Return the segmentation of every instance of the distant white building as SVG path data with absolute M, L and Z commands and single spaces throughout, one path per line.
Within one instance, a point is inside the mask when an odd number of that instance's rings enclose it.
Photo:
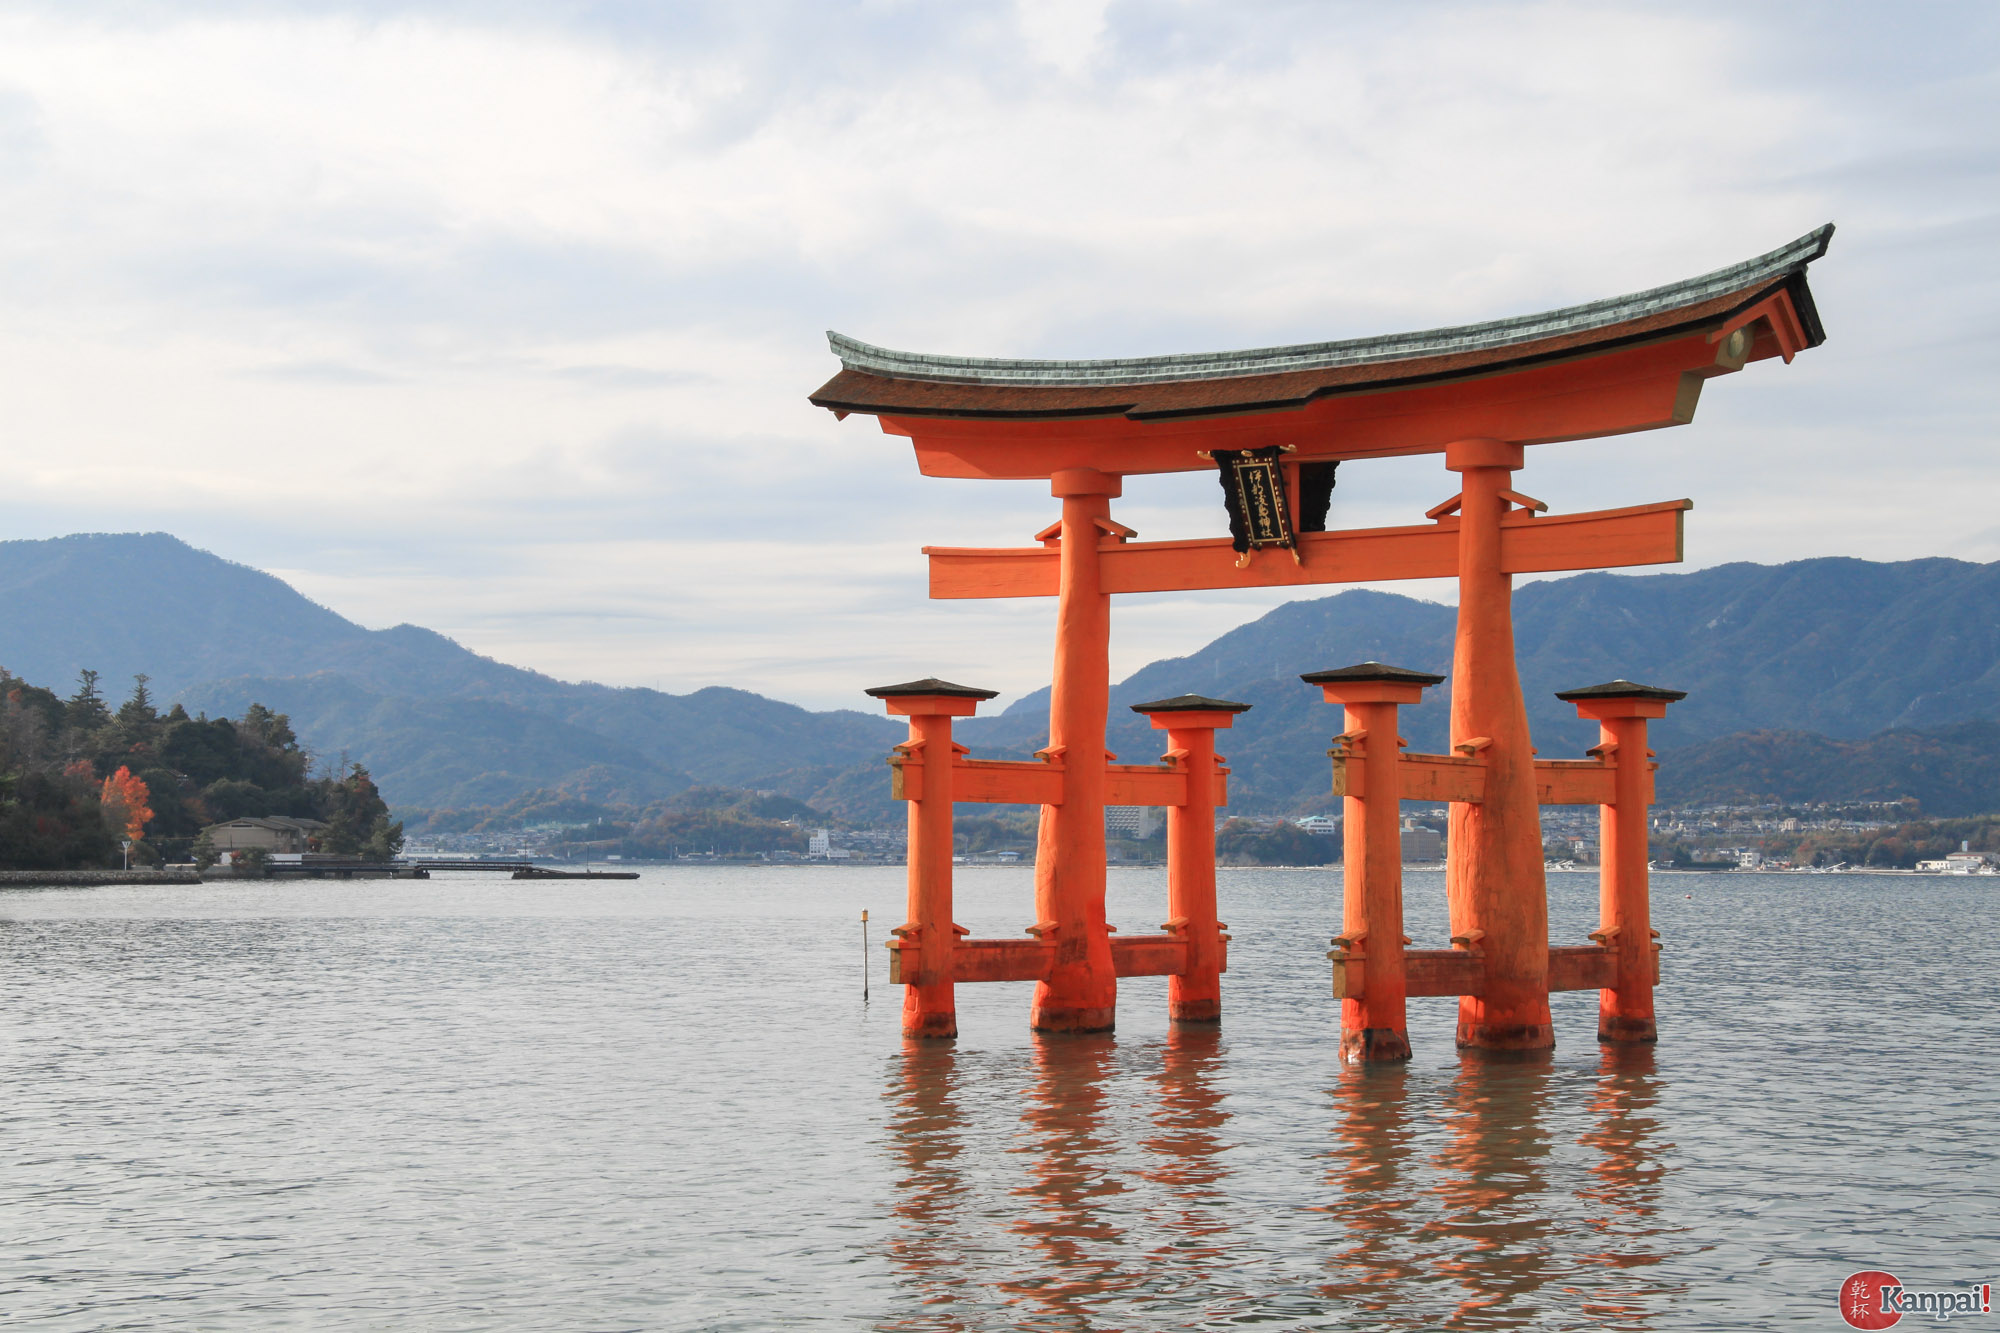
M 1418 824 L 1412 819 L 1404 819 L 1400 835 L 1401 847 L 1401 859 L 1406 863 L 1421 863 L 1442 861 L 1443 857 L 1443 839 L 1436 830 Z
M 1298 818 L 1294 821 L 1296 825 L 1313 836 L 1326 837 L 1334 837 L 1340 835 L 1340 821 L 1324 815 L 1317 815 Z
M 1142 840 L 1150 836 L 1163 822 L 1162 808 L 1141 806 L 1106 806 L 1105 811 L 1105 829 L 1107 836 Z
M 832 852 L 829 829 L 816 829 L 809 834 L 808 855 L 814 857 L 831 858 Z
M 1589 861 L 1596 861 L 1598 857 L 1598 842 L 1593 838 L 1578 836 L 1572 836 L 1561 840 L 1564 848 L 1571 859 Z

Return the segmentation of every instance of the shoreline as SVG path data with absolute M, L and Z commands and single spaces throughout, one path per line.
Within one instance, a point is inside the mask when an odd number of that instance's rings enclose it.
M 0 886 L 199 885 L 202 881 L 197 872 L 187 870 L 141 869 L 111 869 L 107 870 L 0 870 Z

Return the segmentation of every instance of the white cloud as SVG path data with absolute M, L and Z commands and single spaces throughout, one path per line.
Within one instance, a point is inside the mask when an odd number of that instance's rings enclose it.
M 1067 74 L 1075 75 L 1087 67 L 1106 28 L 1109 0 L 1016 0 L 1016 9 L 1020 26 L 1030 48 L 1039 59 Z
M 1353 335 L 1514 313 L 1651 285 L 1744 257 L 1835 216 L 1843 230 L 1815 279 L 1833 341 L 1798 362 L 1716 382 L 1691 429 L 1541 451 L 1529 489 L 1565 509 L 1693 495 L 1689 551 L 1699 562 L 1848 552 L 1885 558 L 1992 549 L 1989 520 L 1937 509 L 1942 488 L 1980 485 L 1993 435 L 1995 83 L 1981 10 L 1935 8 L 1923 24 L 1860 7 L 1802 31 L 1820 7 L 1505 5 L 696 5 L 569 20 L 540 9 L 191 7 L 145 23 L 87 7 L 16 8 L 0 18 L 0 400 L 12 467 L 0 514 L 14 535 L 158 526 L 286 575 L 365 624 L 416 619 L 502 657 L 562 674 L 688 689 L 723 679 L 814 702 L 978 646 L 966 672 L 1016 691 L 1046 672 L 1045 616 L 1033 607 L 924 605 L 919 544 L 1020 542 L 1053 508 L 1033 486 L 930 482 L 865 419 L 837 425 L 803 399 L 833 368 L 820 329 L 937 351 L 1099 356 Z M 1183 651 L 1279 599 L 1171 598 L 1121 609 L 1120 665 Z M 1349 469 L 1339 498 L 1349 521 L 1397 522 L 1449 492 L 1432 459 Z M 1182 478 L 1134 483 L 1124 509 L 1150 536 L 1215 530 L 1212 482 Z

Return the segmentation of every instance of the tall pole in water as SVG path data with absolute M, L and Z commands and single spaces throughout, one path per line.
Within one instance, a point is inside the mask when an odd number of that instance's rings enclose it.
M 869 999 L 869 979 L 870 975 L 867 926 L 869 915 L 867 910 L 863 909 L 861 913 L 861 933 L 863 946 L 864 968 L 864 1003 Z

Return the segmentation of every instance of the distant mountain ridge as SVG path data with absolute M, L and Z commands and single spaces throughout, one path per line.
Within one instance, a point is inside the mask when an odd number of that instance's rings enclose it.
M 155 697 L 216 714 L 237 714 L 252 701 L 289 713 L 306 744 L 325 755 L 347 754 L 367 764 L 391 800 L 403 805 L 442 806 L 497 803 L 539 788 L 563 788 L 590 799 L 650 800 L 705 781 L 747 786 L 768 773 L 810 765 L 851 766 L 895 743 L 903 729 L 888 720 L 852 711 L 816 713 L 744 691 L 713 688 L 684 695 L 565 682 L 477 655 L 434 631 L 407 624 L 372 632 L 318 605 L 269 574 L 202 552 L 165 533 L 79 535 L 43 541 L 0 542 L 0 665 L 67 694 L 82 667 L 98 670 L 114 703 L 138 672 L 148 673 Z
M 491 660 L 416 625 L 369 631 L 300 595 L 281 580 L 155 532 L 0 542 L 0 665 L 67 694 L 80 668 L 98 669 L 114 702 L 137 671 L 150 674 L 155 697 L 220 715 L 259 701 L 287 713 L 312 749 L 366 762 L 395 804 L 432 807 L 500 804 L 531 791 L 556 788 L 593 801 L 651 801 L 698 783 L 767 788 L 857 813 L 890 812 L 881 758 L 904 731 L 898 722 L 852 710 L 815 712 L 739 690 L 712 687 L 684 695 L 565 682 Z M 1525 585 L 1515 595 L 1517 649 L 1537 745 L 1547 757 L 1577 754 L 1596 737 L 1553 692 L 1622 676 L 1690 691 L 1653 730 L 1663 753 L 1743 732 L 1790 731 L 1846 741 L 1893 729 L 1927 729 L 2000 716 L 2000 566 L 1941 559 L 1887 563 L 1822 558 L 1774 566 L 1731 564 L 1683 574 L 1587 574 Z M 1303 810 L 1328 804 L 1325 747 L 1340 714 L 1296 678 L 1302 672 L 1371 659 L 1448 673 L 1455 619 L 1453 607 L 1358 588 L 1280 606 L 1186 656 L 1153 662 L 1114 687 L 1110 747 L 1130 762 L 1151 760 L 1164 739 L 1124 705 L 1190 691 L 1255 704 L 1222 739 L 1238 810 Z M 1024 755 L 1046 741 L 1046 689 L 993 716 L 962 721 L 958 734 L 979 752 Z M 1445 747 L 1449 682 L 1405 714 L 1404 732 L 1417 749 Z M 1715 759 L 1714 781 L 1757 784 Z M 1893 786 L 1899 779 L 1878 764 L 1869 782 Z

